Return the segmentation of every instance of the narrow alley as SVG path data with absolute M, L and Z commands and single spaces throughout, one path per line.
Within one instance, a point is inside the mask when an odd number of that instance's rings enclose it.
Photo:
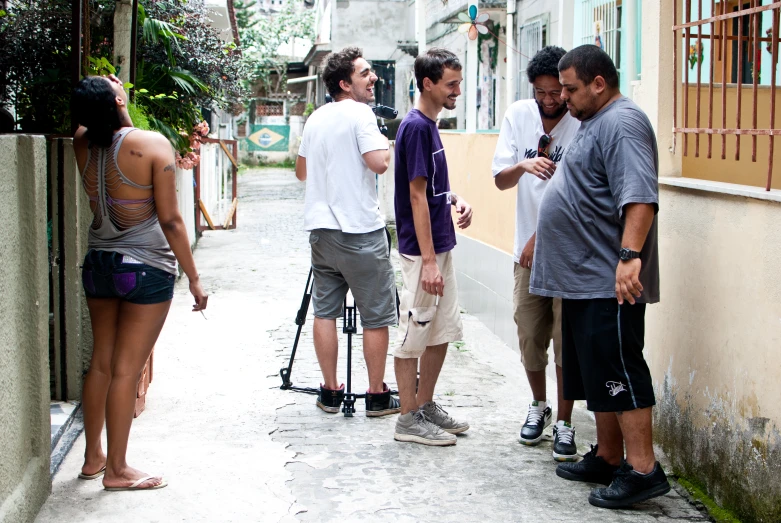
M 124 522 L 429 521 L 558 521 L 587 522 L 708 521 L 707 517 L 675 491 L 630 510 L 610 511 L 588 505 L 589 484 L 566 482 L 555 475 L 550 442 L 531 448 L 520 445 L 516 437 L 531 397 L 517 351 L 508 347 L 467 311 L 463 313 L 465 342 L 451 345 L 439 383 L 437 400 L 456 417 L 470 420 L 471 429 L 452 448 L 433 448 L 393 441 L 394 417 L 365 418 L 362 399 L 357 402 L 355 418 L 326 414 L 315 407 L 315 396 L 280 390 L 279 369 L 287 364 L 295 332 L 294 318 L 301 301 L 309 266 L 308 234 L 302 231 L 304 186 L 287 170 L 258 169 L 244 172 L 239 179 L 240 200 L 237 230 L 205 232 L 194 254 L 210 299 L 204 316 L 192 313 L 186 278 L 178 282 L 173 306 L 155 352 L 154 377 L 148 395 L 146 411 L 133 423 L 127 462 L 146 472 L 164 475 L 170 486 L 154 492 L 104 492 L 100 481 L 76 480 L 84 447 L 83 435 L 79 437 L 54 478 L 52 492 L 36 521 Z M 317 386 L 321 375 L 311 345 L 311 309 L 291 375 L 298 386 Z M 593 421 L 581 404 L 573 416 L 581 454 L 595 440 Z M 359 335 L 354 337 L 354 391 L 367 389 Z M 346 336 L 340 334 L 340 380 L 345 381 Z M 385 380 L 394 388 L 393 359 L 389 355 Z M 549 379 L 549 396 L 555 397 L 554 385 Z

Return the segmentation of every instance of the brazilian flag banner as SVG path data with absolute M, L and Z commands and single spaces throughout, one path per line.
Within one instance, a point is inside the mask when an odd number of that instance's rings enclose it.
M 289 144 L 290 125 L 275 125 L 253 124 L 251 127 L 251 134 L 246 138 L 248 145 L 248 151 L 275 151 L 288 152 Z

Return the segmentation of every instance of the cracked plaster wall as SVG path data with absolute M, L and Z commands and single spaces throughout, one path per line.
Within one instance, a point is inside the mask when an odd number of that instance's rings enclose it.
M 720 503 L 736 511 L 744 521 L 781 521 L 781 413 L 779 376 L 781 372 L 781 272 L 777 271 L 781 254 L 781 207 L 778 203 L 663 186 L 660 195 L 661 304 L 648 308 L 647 320 L 646 355 L 654 377 L 658 406 L 655 410 L 656 436 L 678 472 L 705 484 L 709 493 Z
M 42 136 L 0 135 L 0 223 L 0 258 L 2 265 L 0 272 L 0 389 L 0 522 L 18 523 L 32 520 L 49 494 L 50 484 L 49 471 L 50 443 L 48 348 L 48 307 L 46 205 L 46 142 Z

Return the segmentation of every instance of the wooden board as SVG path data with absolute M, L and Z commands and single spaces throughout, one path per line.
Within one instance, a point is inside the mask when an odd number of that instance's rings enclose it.
M 238 169 L 239 166 L 236 160 L 231 153 L 222 139 L 221 141 L 220 139 L 219 143 L 221 147 L 235 168 Z
M 223 227 L 225 229 L 227 229 L 237 209 L 238 199 L 239 198 L 234 198 L 226 218 L 224 222 Z
M 210 216 L 206 209 L 205 205 L 202 200 L 199 200 L 198 203 L 200 209 L 203 214 L 204 218 L 205 218 L 210 229 L 214 230 L 214 225 Z

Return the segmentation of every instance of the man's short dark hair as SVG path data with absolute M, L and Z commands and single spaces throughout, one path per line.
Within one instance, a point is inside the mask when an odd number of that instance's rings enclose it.
M 422 92 L 424 91 L 423 82 L 424 78 L 428 78 L 435 84 L 439 82 L 443 76 L 445 68 L 460 71 L 462 66 L 457 56 L 449 50 L 442 48 L 431 48 L 424 54 L 419 56 L 415 59 L 414 66 L 415 75 L 418 89 Z
M 359 58 L 363 57 L 362 50 L 356 47 L 347 47 L 338 52 L 330 53 L 325 60 L 325 69 L 323 72 L 323 80 L 330 95 L 335 98 L 343 92 L 339 84 L 343 80 L 350 85 L 351 81 L 351 76 L 354 71 L 354 61 Z
M 540 76 L 551 76 L 558 79 L 559 71 L 558 66 L 559 62 L 566 53 L 563 48 L 556 46 L 547 46 L 538 51 L 529 62 L 526 71 L 529 82 L 532 83 Z
M 616 89 L 619 87 L 619 82 L 616 68 L 611 58 L 605 51 L 594 45 L 586 44 L 575 48 L 565 54 L 558 64 L 558 71 L 560 72 L 570 68 L 575 68 L 576 77 L 586 85 L 590 85 L 598 75 L 603 77 L 608 87 Z

